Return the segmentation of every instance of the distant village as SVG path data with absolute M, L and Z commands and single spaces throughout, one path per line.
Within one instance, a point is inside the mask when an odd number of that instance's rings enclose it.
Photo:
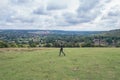
M 46 31 L 28 31 L 30 32 L 24 31 L 3 31 L 5 32 L 0 32 L 0 46 L 1 48 L 8 47 L 59 47 L 61 43 L 65 46 L 63 47 L 120 47 L 120 37 L 112 36 L 108 36 L 92 35 L 80 35 L 77 33 L 73 34 L 65 33 L 64 31 L 64 34 L 60 34 L 60 32 L 58 32 L 58 34 L 54 32 Z

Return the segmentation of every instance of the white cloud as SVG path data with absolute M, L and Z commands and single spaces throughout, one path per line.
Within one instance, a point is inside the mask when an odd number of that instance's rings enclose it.
M 119 0 L 89 0 L 91 1 L 85 0 L 3 0 L 1 1 L 0 2 L 0 29 L 52 29 L 71 30 L 105 30 L 116 29 L 120 29 L 120 5 Z

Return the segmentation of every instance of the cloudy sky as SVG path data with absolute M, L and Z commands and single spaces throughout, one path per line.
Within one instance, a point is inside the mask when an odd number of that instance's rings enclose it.
M 87 31 L 99 31 L 116 29 L 120 29 L 120 4 L 119 0 L 0 0 L 0 29 L 28 29 L 53 30 L 68 30 Z

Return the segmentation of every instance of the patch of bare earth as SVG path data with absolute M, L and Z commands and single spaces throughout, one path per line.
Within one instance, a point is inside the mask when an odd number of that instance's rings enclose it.
M 6 51 L 30 51 L 43 50 L 47 50 L 51 48 L 0 48 L 0 53 Z

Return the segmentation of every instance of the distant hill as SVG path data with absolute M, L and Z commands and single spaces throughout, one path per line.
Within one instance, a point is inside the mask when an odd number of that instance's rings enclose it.
M 115 29 L 117 30 L 103 31 L 69 31 L 55 30 L 0 30 L 0 34 L 13 34 L 13 36 L 19 34 L 19 35 L 24 34 L 31 34 L 44 35 L 52 34 L 55 35 L 53 34 L 60 35 L 79 35 L 84 36 L 97 35 L 107 36 L 111 36 L 120 37 L 120 29 Z
M 110 46 L 120 47 L 120 29 L 116 30 L 106 31 L 68 31 L 52 30 L 0 30 L 0 46 L 1 48 L 10 47 L 59 47 L 59 43 L 61 43 L 61 42 L 65 44 L 64 46 L 67 47 L 99 47 L 97 46 L 102 47 L 109 47 L 107 46 L 112 47 Z
M 0 30 L 0 35 L 1 33 L 6 34 L 4 33 L 8 34 L 6 33 L 17 34 L 23 34 L 21 33 L 26 34 L 33 34 L 42 35 L 40 34 L 44 35 L 45 33 L 45 35 L 50 34 L 54 34 L 58 35 L 56 34 L 61 35 L 78 35 L 87 36 L 91 35 L 100 34 L 104 32 L 102 31 L 69 31 L 55 30 Z
M 107 31 L 102 33 L 102 35 L 107 36 L 113 36 L 120 37 L 120 29 L 115 29 L 117 30 L 113 30 Z

